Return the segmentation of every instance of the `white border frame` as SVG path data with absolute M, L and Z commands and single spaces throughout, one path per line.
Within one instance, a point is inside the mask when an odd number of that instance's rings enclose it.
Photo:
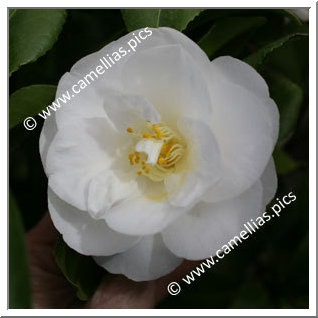
M 309 309 L 182 309 L 60 309 L 7 309 L 7 286 L 8 281 L 7 270 L 7 262 L 1 261 L 1 274 L 2 280 L 0 303 L 0 314 L 8 316 L 91 316 L 120 316 L 124 315 L 133 316 L 161 316 L 165 315 L 180 316 L 206 316 L 210 315 L 217 316 L 274 316 L 316 316 L 316 1 L 275 1 L 271 0 L 254 2 L 243 0 L 239 2 L 224 0 L 206 1 L 198 0 L 191 2 L 163 0 L 150 3 L 145 1 L 134 1 L 132 6 L 132 2 L 127 0 L 117 1 L 114 6 L 101 0 L 90 0 L 91 7 L 102 8 L 106 5 L 110 8 L 120 7 L 124 8 L 133 7 L 179 7 L 196 7 L 208 8 L 212 5 L 216 8 L 237 7 L 238 3 L 240 8 L 298 8 L 310 7 L 309 32 L 310 39 L 309 50 L 310 54 L 309 87 L 309 108 L 310 112 L 309 141 L 310 176 L 309 185 L 309 207 L 310 211 L 309 232 L 309 284 Z M 10 1 L 6 0 L 1 7 L 1 43 L 7 43 L 8 26 L 7 7 L 25 7 L 25 3 L 30 7 L 59 7 L 74 8 L 83 3 L 73 0 L 57 0 L 44 3 L 39 0 L 33 0 L 26 2 L 20 0 Z M 1 202 L 5 203 L 2 213 L 1 232 L 1 247 L 2 255 L 7 255 L 7 237 L 8 232 L 6 211 L 8 211 L 7 195 L 8 191 L 8 181 L 3 178 L 1 182 Z M 7 130 L 0 135 L 1 149 L 7 149 L 8 133 L 7 113 L 5 107 L 1 107 L 1 127 Z M 6 63 L 1 63 L 2 80 L 1 91 L 2 101 L 7 100 L 8 92 L 8 72 Z M 1 156 L 1 168 L 5 170 L 8 166 L 7 157 Z M 2 61 L 7 61 L 7 50 L 2 49 L 0 52 Z M 6 173 L 8 178 L 8 170 Z

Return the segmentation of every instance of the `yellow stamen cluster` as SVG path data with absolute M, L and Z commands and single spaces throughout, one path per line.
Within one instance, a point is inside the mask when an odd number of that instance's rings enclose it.
M 163 132 L 159 129 L 157 124 L 153 124 L 150 129 L 151 129 L 152 133 L 153 133 L 155 134 L 147 133 L 142 134 L 142 138 L 151 138 L 160 139 L 164 136 Z
M 163 165 L 166 164 L 166 160 L 162 157 L 159 157 L 158 159 L 158 163 Z
M 151 180 L 156 181 L 162 181 L 165 177 L 173 172 L 176 164 L 183 156 L 185 152 L 185 145 L 182 140 L 181 136 L 171 129 L 166 125 L 162 123 L 152 125 L 149 123 L 147 127 L 147 130 L 143 132 L 135 133 L 133 129 L 129 127 L 125 130 L 129 133 L 137 137 L 146 139 L 151 138 L 163 142 L 163 144 L 156 165 L 151 165 L 142 160 L 140 156 L 146 156 L 145 154 L 137 152 L 131 153 L 129 154 L 128 158 L 130 162 L 130 165 L 141 164 L 141 169 L 137 171 L 137 175 L 140 176 L 144 174 L 148 175 Z
M 156 134 L 157 138 L 161 139 L 164 135 L 162 131 L 159 129 L 157 124 L 156 124 L 152 125 L 152 127 L 153 130 Z
M 162 147 L 160 155 L 158 159 L 158 164 L 159 164 L 163 167 L 168 168 L 174 166 L 180 158 L 181 159 L 184 154 L 184 144 L 182 144 L 180 140 L 175 138 L 171 138 Z

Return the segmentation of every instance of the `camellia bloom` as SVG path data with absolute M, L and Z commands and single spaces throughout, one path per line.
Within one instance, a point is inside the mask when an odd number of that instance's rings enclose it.
M 257 218 L 274 195 L 277 185 L 275 168 L 271 155 L 278 136 L 279 117 L 276 105 L 269 96 L 268 88 L 262 77 L 249 65 L 228 56 L 218 58 L 210 62 L 207 56 L 194 42 L 178 31 L 168 28 L 149 29 L 151 35 L 139 44 L 136 51 L 125 56 L 45 121 L 40 140 L 40 149 L 43 165 L 48 178 L 48 194 L 49 210 L 54 223 L 68 245 L 80 253 L 93 256 L 97 263 L 112 273 L 121 273 L 136 281 L 151 280 L 167 274 L 176 268 L 184 259 L 197 260 L 208 257 L 242 230 L 243 224 L 252 218 Z M 101 58 L 126 45 L 140 31 L 135 31 L 106 46 L 101 50 L 80 60 L 60 80 L 56 93 L 60 96 L 96 68 Z

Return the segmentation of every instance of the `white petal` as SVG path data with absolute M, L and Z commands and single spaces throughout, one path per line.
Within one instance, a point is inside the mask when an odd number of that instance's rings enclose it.
M 81 77 L 86 74 L 89 74 L 98 64 L 98 63 L 102 65 L 100 59 L 106 58 L 109 62 L 109 57 L 114 51 L 118 52 L 121 47 L 129 53 L 124 56 L 122 53 L 122 58 L 115 63 L 111 68 L 107 69 L 105 73 L 99 77 L 98 85 L 110 87 L 116 89 L 120 88 L 119 75 L 123 67 L 128 60 L 134 56 L 146 50 L 159 47 L 178 44 L 190 54 L 200 65 L 204 69 L 209 63 L 209 59 L 201 48 L 194 42 L 182 33 L 170 28 L 147 28 L 148 37 L 141 42 L 135 49 L 135 52 L 129 47 L 128 42 L 134 38 L 134 35 L 139 35 L 141 31 L 144 38 L 146 36 L 144 29 L 135 30 L 122 37 L 117 40 L 110 43 L 104 47 L 99 51 L 84 57 L 72 66 L 71 73 Z M 95 80 L 94 85 L 98 82 Z
M 268 163 L 262 175 L 261 180 L 263 187 L 263 206 L 266 207 L 266 205 L 270 203 L 270 202 L 273 198 L 277 190 L 277 183 L 278 183 L 275 165 L 273 158 L 271 158 Z
M 175 207 L 169 204 L 167 200 L 165 199 L 152 200 L 143 195 L 138 197 L 125 200 L 122 201 L 107 211 L 105 218 L 108 225 L 116 231 L 130 235 L 148 235 L 158 233 L 182 214 L 188 211 L 186 208 L 180 207 Z
M 112 255 L 127 250 L 139 241 L 141 237 L 135 236 L 129 236 L 118 233 L 109 228 L 106 224 L 104 220 L 94 220 L 85 212 L 77 209 L 63 201 L 49 188 L 48 191 L 48 201 L 49 211 L 53 222 L 58 231 L 62 234 L 65 241 L 69 246 L 78 252 L 85 255 Z
M 165 246 L 160 235 L 155 235 L 153 236 L 147 236 L 142 238 L 140 242 L 130 249 L 123 253 L 109 257 L 94 257 L 96 262 L 110 272 L 116 274 L 122 274 L 135 281 L 142 281 L 153 280 L 168 274 L 174 270 L 177 266 L 181 264 L 182 260 L 171 253 Z
M 179 218 L 162 232 L 164 242 L 171 251 L 176 255 L 187 259 L 196 260 L 202 259 L 216 254 L 214 253 L 235 236 L 245 229 L 243 224 L 252 218 L 256 218 L 261 212 L 262 204 L 262 186 L 260 181 L 257 181 L 253 187 L 236 198 L 222 202 L 216 203 L 206 203 L 202 202 L 195 206 L 191 212 Z
M 103 108 L 103 96 L 101 96 L 96 88 L 97 81 L 91 84 L 87 84 L 86 88 L 82 90 L 77 94 L 72 92 L 72 86 L 78 83 L 78 81 L 83 80 L 79 77 L 71 73 L 65 73 L 61 78 L 58 84 L 56 95 L 60 108 L 57 108 L 55 113 L 57 126 L 59 128 L 71 124 L 75 122 L 79 119 L 88 118 L 105 118 L 106 116 L 105 112 Z M 70 99 L 65 97 L 69 92 Z M 64 98 L 65 104 L 60 98 Z M 79 87 L 77 86 L 76 90 L 79 90 Z M 54 111 L 52 110 L 49 112 L 54 113 Z
M 123 94 L 116 91 L 104 88 L 100 93 L 104 96 L 103 106 L 107 115 L 112 122 L 119 131 L 123 133 L 127 133 L 126 130 L 129 127 L 136 131 L 141 128 L 145 128 L 145 122 L 149 121 L 152 123 L 158 123 L 160 120 L 160 116 L 155 109 L 152 104 L 147 101 L 144 97 L 133 94 Z
M 96 219 L 105 219 L 105 215 L 109 209 L 113 206 L 130 197 L 135 197 L 141 193 L 138 186 L 134 179 L 129 180 L 129 177 L 120 177 L 121 173 L 113 170 L 106 170 L 96 175 L 89 181 L 87 193 L 87 210 L 92 217 Z
M 42 164 L 45 172 L 46 172 L 46 161 L 48 150 L 57 132 L 57 129 L 55 117 L 55 113 L 48 118 L 44 121 L 43 127 L 40 136 L 39 143 L 39 147 Z
M 148 139 L 141 139 L 136 145 L 135 150 L 138 152 L 143 152 L 147 154 L 147 159 L 146 163 L 149 163 L 153 165 L 157 163 L 158 158 L 160 154 L 161 149 L 163 145 L 163 141 L 156 141 Z
M 114 204 L 138 190 L 138 186 L 134 179 L 124 179 L 119 172 L 124 169 L 125 163 L 128 167 L 128 158 L 123 158 L 120 154 L 116 156 L 119 148 L 125 144 L 127 138 L 118 134 L 111 126 L 106 119 L 99 118 L 87 119 L 83 120 L 78 120 L 76 124 L 71 124 L 59 129 L 53 141 L 50 146 L 47 156 L 47 167 L 46 171 L 49 179 L 49 185 L 62 199 L 81 210 L 87 211 L 91 211 L 93 216 L 97 217 L 101 217 L 106 210 Z
M 119 91 L 123 91 L 122 78 L 122 71 L 127 61 L 143 52 L 147 50 L 170 45 L 181 45 L 184 50 L 195 60 L 202 72 L 208 67 L 209 61 L 204 52 L 191 40 L 180 32 L 169 28 L 162 28 L 152 29 L 148 28 L 148 33 L 150 36 L 139 44 L 134 53 L 131 49 L 127 54 L 129 48 L 128 42 L 135 38 L 132 32 L 109 44 L 104 47 L 99 51 L 84 57 L 73 65 L 69 73 L 64 74 L 59 82 L 57 91 L 56 98 L 60 97 L 68 91 L 71 98 L 65 105 L 62 101 L 61 106 L 57 112 L 57 123 L 58 127 L 73 121 L 78 117 L 83 118 L 90 118 L 103 116 L 103 96 L 97 93 L 107 88 Z M 119 53 L 122 57 L 113 65 L 107 69 L 103 66 L 103 62 L 107 66 L 105 59 L 109 62 L 112 54 L 119 51 L 120 48 L 126 51 L 126 55 Z M 103 67 L 104 73 L 100 74 L 95 70 L 99 67 Z M 143 29 L 133 31 L 136 35 L 143 31 L 142 36 L 145 36 Z M 73 93 L 72 86 L 77 85 L 75 88 L 79 93 Z M 79 85 L 87 85 L 85 88 L 79 91 Z M 135 80 L 133 78 L 127 80 Z
M 279 116 L 276 104 L 273 100 L 269 98 L 269 90 L 267 85 L 265 81 L 260 74 L 255 71 L 250 65 L 242 61 L 232 57 L 228 56 L 225 56 L 214 59 L 211 63 L 209 68 L 209 72 L 210 76 L 212 75 L 214 81 L 221 82 L 228 82 L 241 87 L 249 91 L 249 93 L 254 95 L 261 100 L 259 104 L 264 106 L 269 115 L 273 121 L 273 136 L 276 136 L 276 140 L 277 139 L 279 127 L 278 126 L 278 116 Z
M 221 167 L 218 146 L 211 130 L 204 122 L 198 121 L 188 118 L 181 118 L 178 123 L 178 128 L 185 138 L 187 142 L 187 152 L 185 156 L 189 157 L 188 170 L 182 171 L 176 174 L 171 175 L 167 177 L 165 183 L 168 193 L 168 199 L 171 204 L 178 206 L 182 206 L 186 207 L 191 205 L 193 206 L 209 188 L 219 180 L 221 176 Z
M 219 81 L 226 81 L 242 87 L 246 89 L 250 92 L 261 98 L 269 98 L 269 92 L 268 87 L 265 81 L 250 65 L 235 58 L 228 56 L 223 56 L 217 58 L 212 61 L 210 65 L 209 72 L 215 73 Z
M 277 108 L 274 102 L 268 98 L 261 99 L 244 88 L 235 84 L 220 80 L 215 71 L 211 81 L 211 97 L 213 101 L 213 114 L 211 124 L 211 128 L 215 136 L 219 146 L 222 165 L 224 174 L 222 179 L 208 191 L 204 199 L 208 202 L 215 202 L 225 200 L 236 196 L 242 193 L 255 183 L 260 177 L 271 155 L 277 139 L 278 131 L 279 116 Z
M 210 63 L 209 59 L 203 50 L 193 41 L 188 37 L 181 32 L 175 30 L 175 29 L 163 27 L 164 28 L 151 29 L 153 33 L 147 42 L 148 47 L 144 47 L 144 51 L 148 48 L 152 48 L 155 46 L 160 47 L 160 46 L 177 44 L 182 46 L 182 47 L 191 57 L 198 65 L 203 71 Z
M 122 79 L 124 84 L 124 89 L 145 96 L 155 107 L 162 117 L 163 122 L 170 123 L 175 123 L 180 116 L 186 116 L 204 121 L 210 118 L 212 110 L 205 74 L 201 71 L 197 61 L 193 60 L 190 54 L 185 51 L 181 45 L 173 45 L 169 46 L 157 47 L 137 53 L 126 63 L 123 69 Z

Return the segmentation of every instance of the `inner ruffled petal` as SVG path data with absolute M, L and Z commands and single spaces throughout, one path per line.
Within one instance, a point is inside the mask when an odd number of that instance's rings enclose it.
M 185 155 L 185 159 L 180 166 L 178 172 L 170 175 L 165 179 L 165 183 L 168 194 L 168 199 L 171 204 L 178 206 L 187 206 L 195 204 L 209 188 L 220 180 L 222 173 L 222 169 L 218 145 L 214 136 L 210 128 L 203 122 L 188 118 L 181 118 L 178 122 L 179 129 L 187 141 L 187 152 Z

